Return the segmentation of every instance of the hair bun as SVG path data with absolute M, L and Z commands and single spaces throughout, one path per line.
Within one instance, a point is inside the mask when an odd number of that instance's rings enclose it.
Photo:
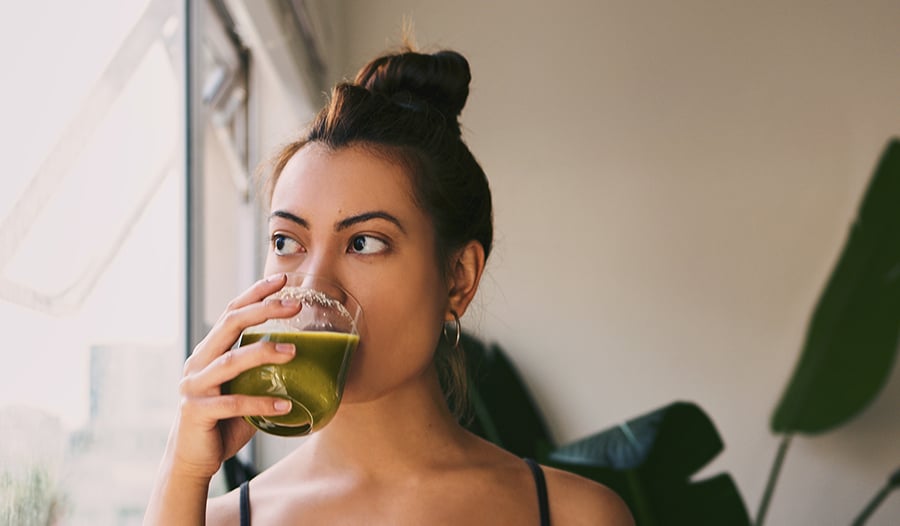
M 411 51 L 379 57 L 362 68 L 356 78 L 355 83 L 369 90 L 383 95 L 401 104 L 411 104 L 420 99 L 438 110 L 457 127 L 457 118 L 465 105 L 468 95 L 471 76 L 468 61 L 461 55 L 453 51 L 442 51 L 432 54 L 423 54 Z

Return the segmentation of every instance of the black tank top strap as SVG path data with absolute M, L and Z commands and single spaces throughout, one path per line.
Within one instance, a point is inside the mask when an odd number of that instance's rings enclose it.
M 240 509 L 240 526 L 251 526 L 250 517 L 249 483 L 249 481 L 245 481 L 240 486 L 240 501 L 239 505 Z
M 540 465 L 532 459 L 526 457 L 524 460 L 530 469 L 534 479 L 537 492 L 540 516 L 540 526 L 550 526 L 550 522 L 548 496 L 544 474 Z
M 524 459 L 530 470 L 534 479 L 536 488 L 539 506 L 540 522 L 540 526 L 550 526 L 548 498 L 546 484 L 543 472 L 540 465 L 531 459 Z M 246 481 L 241 484 L 239 492 L 240 526 L 251 526 L 250 517 L 249 481 Z

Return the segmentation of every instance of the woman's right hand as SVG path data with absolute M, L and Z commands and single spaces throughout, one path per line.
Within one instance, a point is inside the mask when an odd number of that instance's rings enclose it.
M 221 386 L 242 372 L 259 365 L 285 363 L 293 358 L 295 351 L 293 344 L 276 344 L 272 342 L 259 342 L 230 350 L 243 330 L 272 318 L 284 318 L 296 315 L 301 308 L 297 300 L 265 299 L 284 286 L 286 277 L 281 273 L 256 283 L 231 302 L 207 335 L 195 348 L 185 364 L 183 377 L 180 383 L 180 407 L 168 441 L 166 456 L 169 462 L 170 475 L 184 475 L 196 480 L 209 480 L 216 472 L 224 460 L 232 456 L 249 441 L 256 430 L 241 417 L 248 415 L 278 415 L 290 412 L 290 402 L 279 398 L 223 394 Z

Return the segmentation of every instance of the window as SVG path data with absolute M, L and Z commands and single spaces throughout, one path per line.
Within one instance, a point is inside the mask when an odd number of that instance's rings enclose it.
M 0 134 L 7 149 L 0 201 L 0 316 L 6 329 L 3 348 L 4 380 L 0 384 L 0 426 L 4 431 L 0 456 L 0 524 L 140 524 L 176 405 L 176 390 L 185 351 L 185 319 L 184 4 L 173 0 L 97 0 L 90 2 L 54 2 L 51 7 L 34 2 L 16 2 L 0 8 L 0 48 L 5 66 L 4 91 L 0 100 Z

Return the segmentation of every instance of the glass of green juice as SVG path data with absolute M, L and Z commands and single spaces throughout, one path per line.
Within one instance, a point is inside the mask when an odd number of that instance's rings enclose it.
M 223 392 L 248 395 L 280 397 L 292 401 L 292 409 L 288 414 L 276 416 L 246 416 L 245 419 L 259 430 L 278 436 L 301 436 L 319 430 L 331 421 L 339 407 L 351 360 L 360 340 L 360 329 L 363 324 L 363 313 L 358 301 L 334 281 L 316 275 L 300 273 L 288 273 L 285 286 L 270 297 L 279 299 L 292 298 L 301 302 L 300 312 L 292 318 L 272 319 L 244 330 L 238 342 L 238 346 L 264 341 L 294 343 L 296 350 L 295 357 L 289 363 L 264 365 L 245 371 L 223 386 Z

